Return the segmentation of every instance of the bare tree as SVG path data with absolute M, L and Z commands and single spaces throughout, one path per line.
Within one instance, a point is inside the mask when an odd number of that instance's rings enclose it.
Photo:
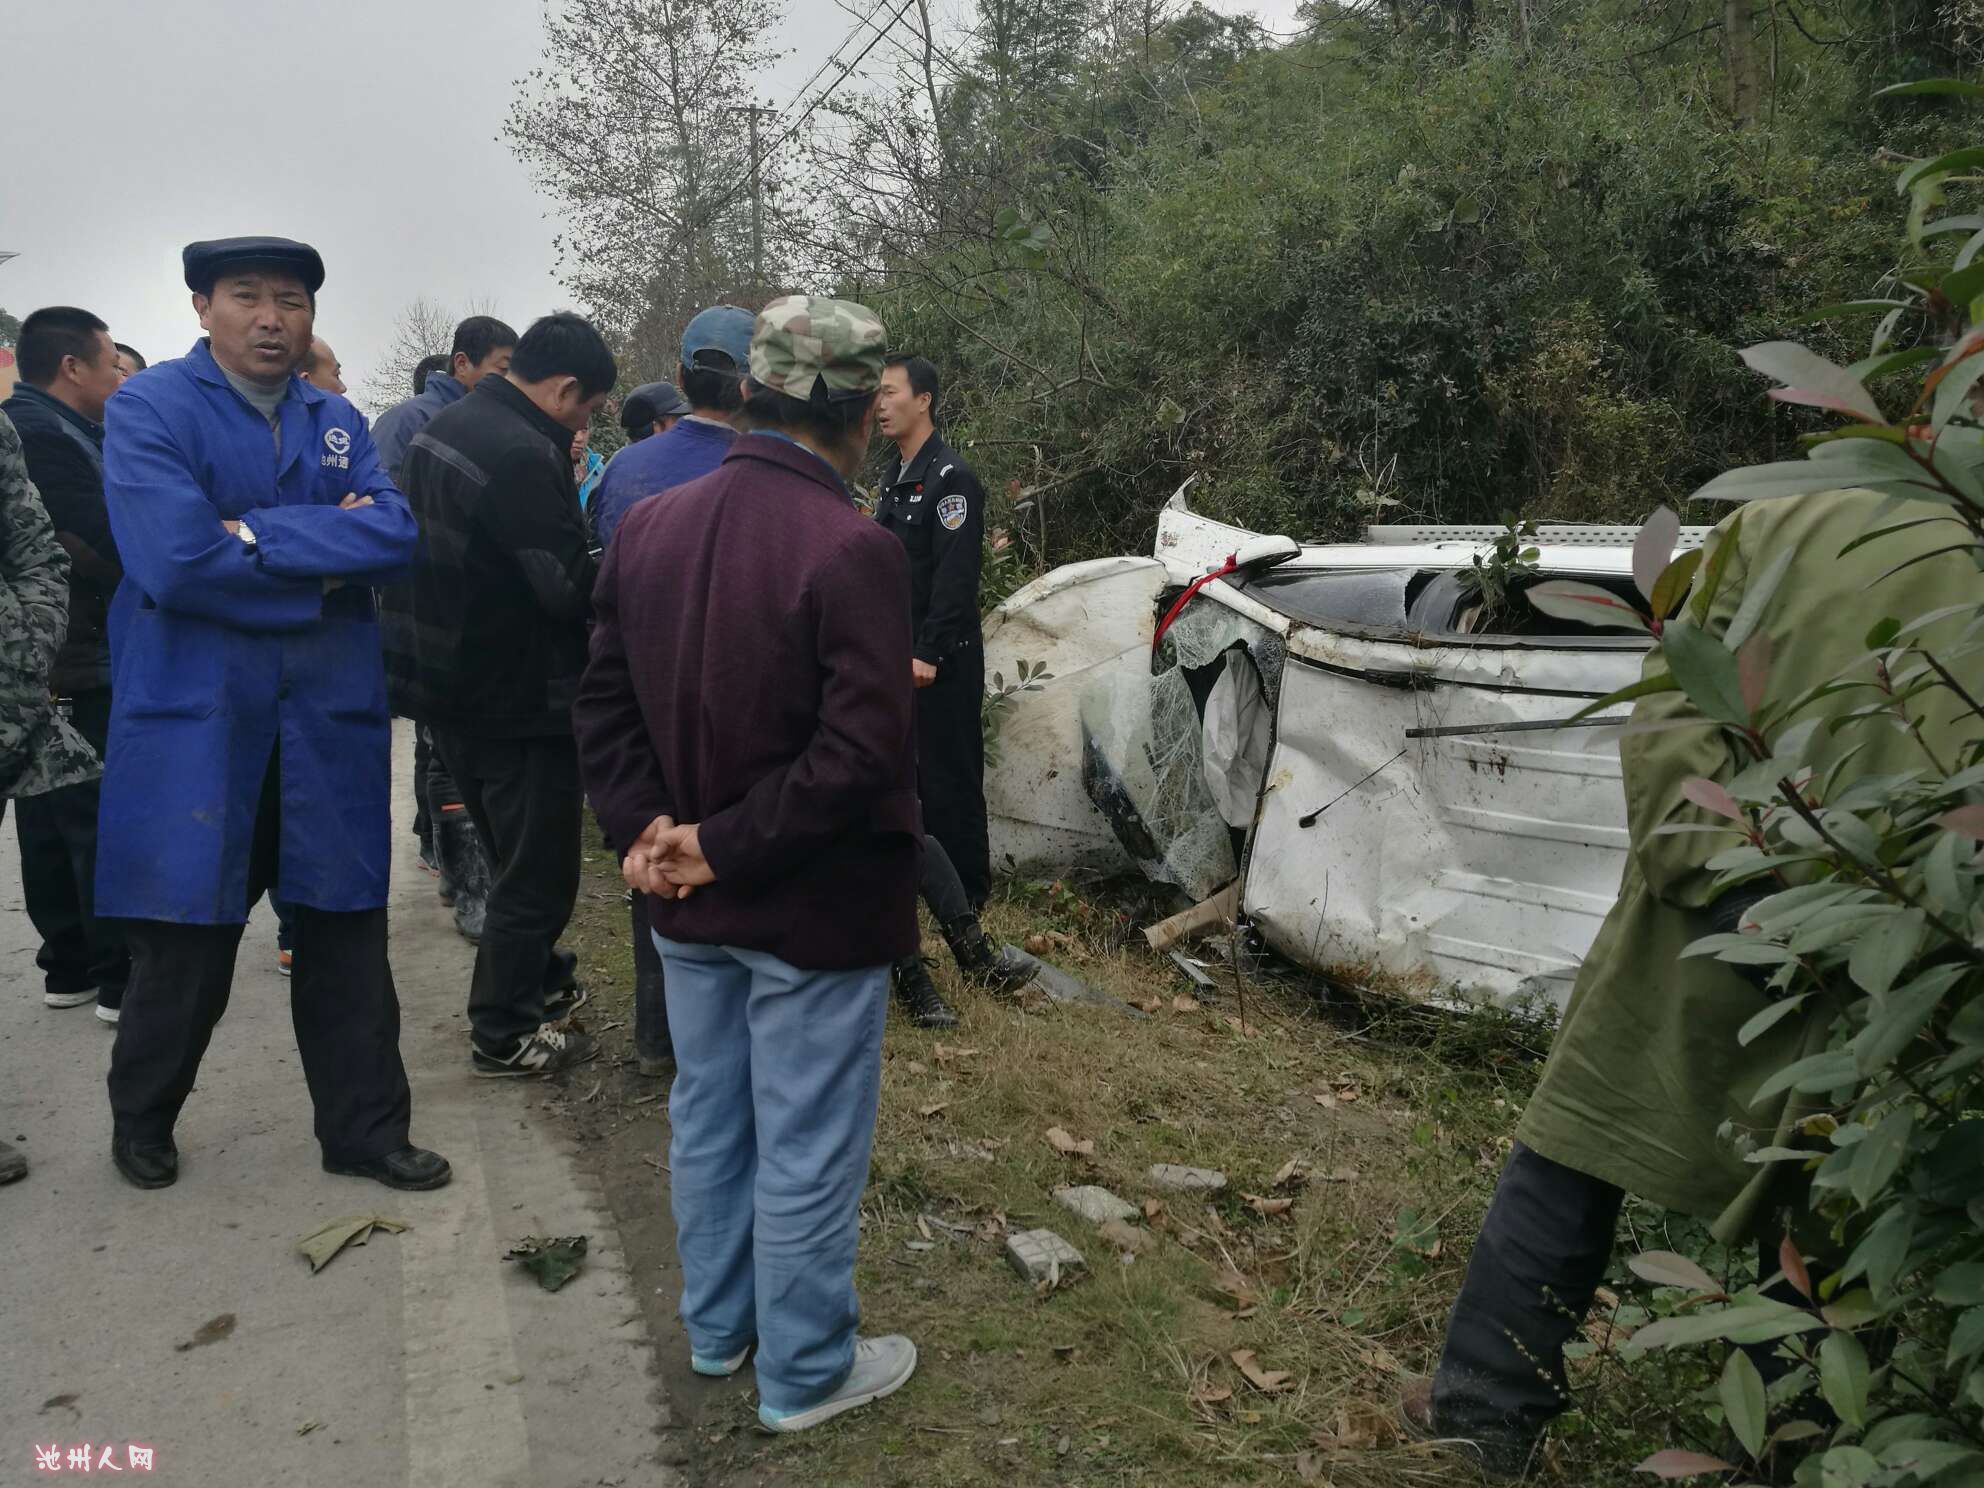
M 445 354 L 450 350 L 456 325 L 469 316 L 495 313 L 491 303 L 480 298 L 470 300 L 458 313 L 423 295 L 409 302 L 395 317 L 391 339 L 380 361 L 363 382 L 362 404 L 375 416 L 413 394 L 413 373 L 419 361 L 432 354 Z
M 505 131 L 512 150 L 562 209 L 568 227 L 557 239 L 564 281 L 587 310 L 625 340 L 662 348 L 694 309 L 721 299 L 762 300 L 769 285 L 755 282 L 749 253 L 754 181 L 764 213 L 777 211 L 779 119 L 766 121 L 759 158 L 749 151 L 750 124 L 740 111 L 757 105 L 752 80 L 781 55 L 769 43 L 782 16 L 778 0 L 555 0 L 547 14 L 543 64 L 522 80 Z M 775 283 L 780 273 L 769 267 L 762 277 Z

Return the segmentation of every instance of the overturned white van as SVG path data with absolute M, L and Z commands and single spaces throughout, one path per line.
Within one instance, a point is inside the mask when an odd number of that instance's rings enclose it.
M 1179 493 L 1161 515 L 1154 556 L 1109 558 L 1056 569 L 1016 593 L 986 622 L 987 672 L 1004 684 L 1027 662 L 1052 679 L 1010 699 L 987 780 L 995 868 L 1034 877 L 1087 869 L 1140 871 L 1201 901 L 1237 879 L 1243 912 L 1274 949 L 1305 967 L 1375 963 L 1427 997 L 1506 1000 L 1537 994 L 1560 1005 L 1618 887 L 1626 844 L 1617 744 L 1624 711 L 1564 727 L 1577 709 L 1638 677 L 1645 637 L 1559 623 L 1522 605 L 1504 633 L 1474 633 L 1478 604 L 1459 576 L 1498 534 L 1492 528 L 1370 528 L 1365 544 L 1297 547 L 1192 514 Z M 1535 540 L 1542 578 L 1574 577 L 1630 593 L 1632 528 L 1544 526 Z M 1705 529 L 1686 529 L 1682 546 L 1698 544 Z

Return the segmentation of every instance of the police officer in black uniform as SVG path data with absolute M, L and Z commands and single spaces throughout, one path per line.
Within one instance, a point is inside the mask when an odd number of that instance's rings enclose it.
M 981 721 L 984 675 L 979 599 L 985 497 L 976 476 L 935 430 L 940 390 L 936 368 L 921 356 L 890 357 L 878 396 L 878 426 L 897 448 L 882 472 L 876 520 L 900 537 L 909 555 L 912 585 L 913 671 L 917 702 L 919 787 L 926 831 L 935 841 L 926 863 L 925 893 L 965 974 L 989 986 L 1011 986 L 1030 978 L 1031 969 L 1007 964 L 1008 958 L 980 931 L 975 914 L 989 894 L 990 876 Z M 914 1020 L 925 1027 L 946 1027 L 957 1021 L 931 984 L 919 957 L 897 967 L 896 992 Z M 962 886 L 964 904 L 933 888 L 946 880 Z

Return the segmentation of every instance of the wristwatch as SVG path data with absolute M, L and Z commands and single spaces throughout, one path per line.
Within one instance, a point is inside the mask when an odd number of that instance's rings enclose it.
M 257 546 L 257 537 L 244 520 L 236 525 L 235 534 L 244 545 L 252 548 Z

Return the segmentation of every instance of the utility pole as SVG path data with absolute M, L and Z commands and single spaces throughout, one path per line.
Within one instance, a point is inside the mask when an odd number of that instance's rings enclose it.
M 746 113 L 749 122 L 750 178 L 752 205 L 753 289 L 761 298 L 765 287 L 764 266 L 763 201 L 759 119 L 765 115 L 777 116 L 778 111 L 767 107 L 753 105 L 738 107 L 736 111 Z

